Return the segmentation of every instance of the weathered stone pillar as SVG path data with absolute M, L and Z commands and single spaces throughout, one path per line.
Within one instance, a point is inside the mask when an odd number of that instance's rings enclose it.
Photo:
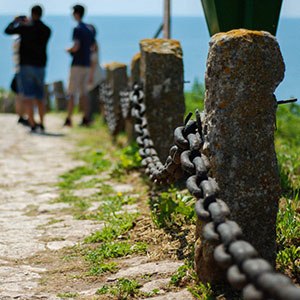
M 56 110 L 61 111 L 62 111 L 66 110 L 67 106 L 67 101 L 65 92 L 64 88 L 63 83 L 62 81 L 55 81 L 57 82 L 53 82 L 53 92 L 55 99 L 55 104 Z
M 204 147 L 208 154 L 212 163 L 211 176 L 217 179 L 220 189 L 220 197 L 229 205 L 231 212 L 230 218 L 240 225 L 244 234 L 244 239 L 250 242 L 258 251 L 262 257 L 266 259 L 274 265 L 276 252 L 275 240 L 276 236 L 276 218 L 280 193 L 280 183 L 276 155 L 274 147 L 274 137 L 276 104 L 273 97 L 273 93 L 284 76 L 284 64 L 278 44 L 275 38 L 267 32 L 250 31 L 242 29 L 214 35 L 211 40 L 207 64 L 206 80 L 205 115 L 204 125 L 205 143 Z M 196 249 L 196 269 L 201 280 L 208 281 L 218 281 L 220 273 L 212 263 L 212 250 L 203 239 Z M 202 238 L 200 230 L 202 224 L 198 223 L 198 237 Z
M 176 40 L 158 39 L 145 39 L 140 42 L 141 56 L 141 80 L 144 86 L 146 113 L 150 135 L 158 152 L 160 159 L 164 161 L 167 157 L 169 149 L 173 142 L 173 133 L 174 129 L 183 123 L 183 119 L 185 107 L 184 103 L 183 82 L 183 68 L 182 51 L 180 43 Z
M 122 130 L 124 129 L 124 121 L 122 117 L 121 109 L 120 104 L 120 97 L 119 93 L 124 90 L 127 89 L 128 82 L 127 71 L 127 66 L 122 63 L 114 62 L 106 65 L 107 75 L 107 81 L 108 83 L 111 87 L 113 91 L 113 103 L 114 109 L 113 109 L 115 117 L 117 118 L 116 121 L 116 126 L 114 134 L 116 134 Z
M 136 82 L 140 82 L 140 68 L 141 54 L 140 52 L 135 55 L 134 56 L 131 62 L 131 72 L 130 81 L 130 85 L 132 85 Z
M 104 88 L 107 82 L 107 64 L 103 65 L 103 67 L 105 75 L 105 79 L 101 82 L 99 92 L 100 109 L 100 112 L 103 119 L 105 120 L 105 115 L 104 100 Z
M 134 83 L 140 83 L 140 61 L 141 55 L 142 54 L 138 53 L 132 58 L 130 69 L 131 67 L 131 71 L 129 81 L 129 86 L 132 90 Z M 132 142 L 135 138 L 136 137 L 134 131 L 133 121 L 131 115 L 130 107 L 130 103 L 128 103 L 128 112 L 125 118 L 125 131 L 127 135 L 128 141 L 128 143 Z
M 45 108 L 46 112 L 52 111 L 51 110 L 51 106 L 50 91 L 49 92 L 50 85 L 48 84 L 44 84 L 44 98 Z

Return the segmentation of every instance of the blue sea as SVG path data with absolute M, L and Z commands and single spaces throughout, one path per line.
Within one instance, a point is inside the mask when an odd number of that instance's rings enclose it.
M 161 17 L 89 16 L 85 21 L 89 23 L 94 24 L 97 29 L 97 39 L 101 47 L 101 63 L 116 61 L 130 65 L 131 59 L 139 50 L 139 40 L 146 38 L 152 38 L 161 23 Z M 200 82 L 204 82 L 205 67 L 208 50 L 208 44 L 210 39 L 204 17 L 174 17 L 172 20 L 172 38 L 179 40 L 182 46 L 184 55 L 184 64 L 185 80 L 192 82 L 185 85 L 186 90 L 190 89 L 196 77 Z M 300 61 L 298 55 L 300 55 L 300 40 L 299 35 L 300 19 L 294 19 L 282 18 L 279 23 L 277 36 L 286 65 L 286 69 L 285 78 L 278 88 L 276 92 L 278 99 L 284 99 L 292 96 L 296 97 L 300 97 Z M 65 48 L 71 45 L 72 28 L 76 25 L 70 16 L 45 16 L 44 22 L 52 28 L 52 35 L 49 43 L 48 52 L 48 61 L 46 81 L 50 83 L 59 80 L 63 80 L 66 84 L 68 76 L 68 71 L 71 59 L 69 55 L 65 52 Z M 12 20 L 12 16 L 1 15 L 0 20 L 0 87 L 8 88 L 13 74 L 12 49 L 12 38 L 4 34 L 3 32 L 7 24 Z

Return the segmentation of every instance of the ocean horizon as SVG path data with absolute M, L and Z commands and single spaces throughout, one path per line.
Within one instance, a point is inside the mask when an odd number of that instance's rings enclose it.
M 162 22 L 161 16 L 103 16 L 89 15 L 84 21 L 95 26 L 97 30 L 97 40 L 100 45 L 100 60 L 102 64 L 115 61 L 127 64 L 129 72 L 132 57 L 139 51 L 139 41 L 145 38 L 152 38 Z M 174 16 L 172 20 L 171 32 L 172 38 L 180 41 L 183 50 L 184 68 L 184 79 L 190 83 L 185 84 L 185 90 L 190 90 L 195 79 L 204 83 L 208 47 L 210 38 L 204 17 L 184 17 Z M 300 42 L 298 30 L 300 26 L 300 19 L 294 18 L 281 18 L 278 25 L 277 37 L 286 66 L 285 78 L 276 91 L 277 99 L 285 99 L 300 96 L 300 65 L 298 55 L 300 51 Z M 71 59 L 64 49 L 71 45 L 72 30 L 76 23 L 67 15 L 48 15 L 42 19 L 52 30 L 52 35 L 49 42 L 48 51 L 48 61 L 46 74 L 46 82 L 51 83 L 55 81 L 62 80 L 66 86 Z M 0 42 L 1 46 L 0 67 L 0 86 L 8 90 L 13 74 L 12 47 L 12 38 L 4 33 L 4 29 L 14 17 L 9 15 L 0 15 Z

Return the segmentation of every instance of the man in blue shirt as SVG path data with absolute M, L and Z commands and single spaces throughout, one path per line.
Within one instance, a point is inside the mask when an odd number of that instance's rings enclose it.
M 95 35 L 89 26 L 82 21 L 84 14 L 84 7 L 80 5 L 75 5 L 73 8 L 73 15 L 74 19 L 78 22 L 78 25 L 74 28 L 73 33 L 73 46 L 66 50 L 73 56 L 71 67 L 69 81 L 68 94 L 69 98 L 68 107 L 68 115 L 65 121 L 64 126 L 72 126 L 72 117 L 74 106 L 74 101 L 76 96 L 81 97 L 83 105 L 84 114 L 81 125 L 89 126 L 90 120 L 88 119 L 89 113 L 88 90 L 87 88 L 89 78 L 91 55 L 91 49 L 95 41 Z

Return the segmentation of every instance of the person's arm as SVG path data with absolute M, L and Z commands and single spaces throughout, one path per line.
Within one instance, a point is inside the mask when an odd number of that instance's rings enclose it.
M 9 35 L 18 34 L 22 34 L 25 29 L 25 26 L 22 25 L 26 24 L 26 22 L 23 17 L 23 19 L 19 18 L 21 17 L 16 17 L 13 22 L 10 23 L 6 28 L 4 32 Z
M 66 49 L 66 51 L 72 54 L 76 52 L 80 49 L 80 42 L 79 33 L 77 29 L 75 27 L 73 34 L 73 45 L 70 47 Z
M 73 53 L 77 52 L 80 48 L 80 42 L 75 40 L 72 46 L 72 47 L 66 49 L 66 51 L 72 54 Z
M 4 32 L 5 32 L 5 34 L 11 35 L 16 34 L 20 34 L 20 26 L 16 24 L 16 22 L 14 21 L 10 23 L 6 28 Z

